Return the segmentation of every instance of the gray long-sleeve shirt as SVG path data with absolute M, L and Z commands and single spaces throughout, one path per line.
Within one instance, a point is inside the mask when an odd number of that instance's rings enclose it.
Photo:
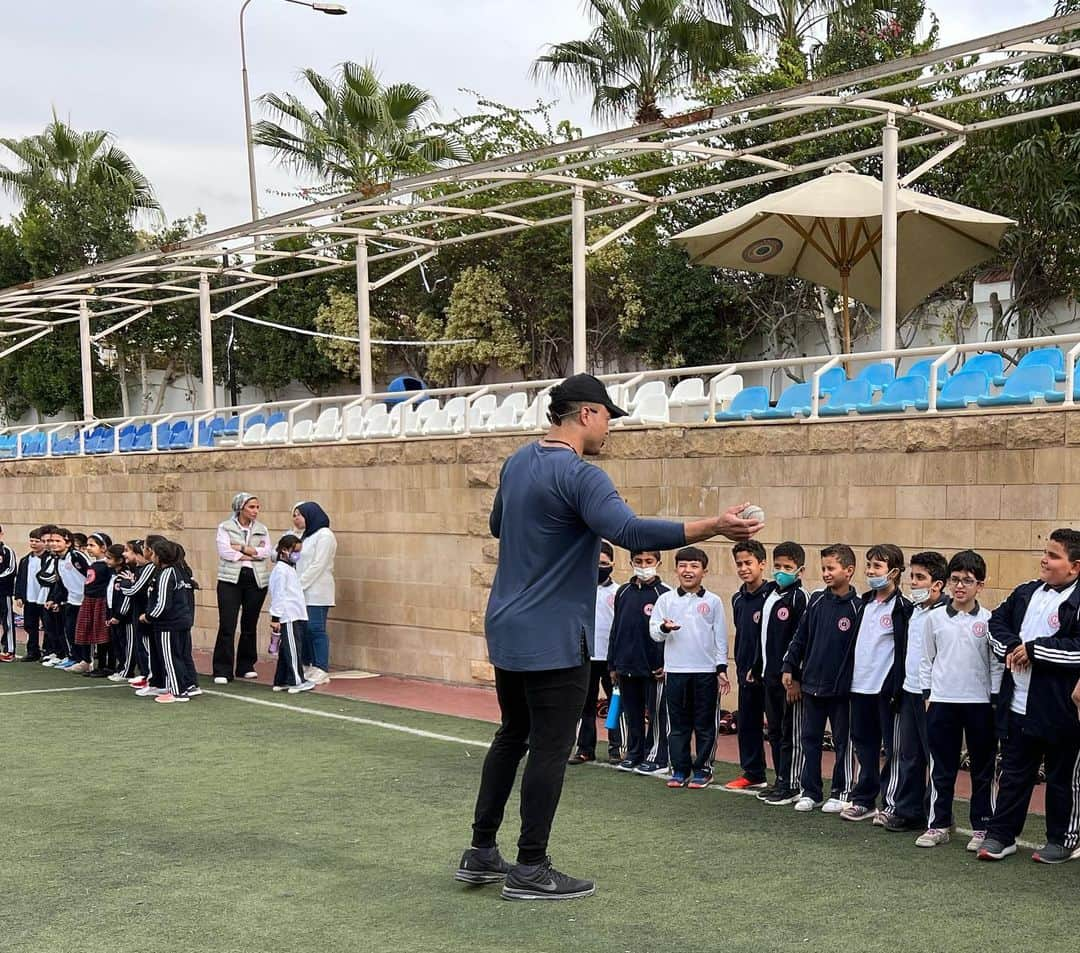
M 485 625 L 490 660 L 496 667 L 512 671 L 538 671 L 575 667 L 589 658 L 593 650 L 597 568 L 601 538 L 628 549 L 671 550 L 685 545 L 685 531 L 681 522 L 638 518 L 622 499 L 607 474 L 566 447 L 546 447 L 534 442 L 518 450 L 505 462 L 489 521 L 492 534 L 500 540 L 499 561 L 487 607 Z

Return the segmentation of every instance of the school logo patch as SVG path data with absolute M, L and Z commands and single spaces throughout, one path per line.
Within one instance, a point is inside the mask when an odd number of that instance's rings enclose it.
M 761 619 L 761 612 L 760 611 L 753 613 L 753 622 L 756 624 L 760 623 Z
M 86 581 L 86 585 L 92 584 L 95 580 L 96 574 L 93 568 L 88 570 Z
M 882 630 L 891 630 L 893 626 L 893 622 L 890 615 L 886 615 L 881 618 L 880 623 Z
M 699 615 L 703 616 L 707 616 L 710 614 L 711 610 L 708 604 L 703 602 L 697 606 L 697 611 Z
M 786 607 L 780 607 L 777 611 L 777 618 L 781 621 L 785 621 L 789 619 L 790 615 L 790 610 Z
M 850 630 L 851 626 L 851 620 L 845 617 L 838 620 L 838 629 L 842 632 L 846 632 Z
M 1048 617 L 1048 627 L 1053 631 L 1057 631 L 1060 626 L 1059 616 L 1057 610 Z
M 653 604 L 649 604 L 643 607 L 643 611 L 646 616 L 651 616 L 654 607 Z
M 979 621 L 973 624 L 971 628 L 972 635 L 979 638 L 987 637 L 987 626 L 985 622 Z
M 609 608 L 614 608 L 615 599 L 614 594 L 608 595 L 606 602 Z

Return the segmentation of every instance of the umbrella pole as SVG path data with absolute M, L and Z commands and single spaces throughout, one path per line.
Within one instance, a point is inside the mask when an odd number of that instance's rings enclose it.
M 843 345 L 845 354 L 851 354 L 851 329 L 848 290 L 848 273 L 846 269 L 841 269 L 841 295 L 843 330 Z M 844 361 L 845 372 L 850 376 L 849 361 Z

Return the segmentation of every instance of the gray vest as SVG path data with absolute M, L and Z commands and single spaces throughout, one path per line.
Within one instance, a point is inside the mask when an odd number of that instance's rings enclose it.
M 265 548 L 269 540 L 268 529 L 258 521 L 254 521 L 246 532 L 235 517 L 223 522 L 219 528 L 225 531 L 231 542 L 256 548 Z M 231 561 L 219 558 L 217 578 L 220 582 L 237 583 L 242 567 L 241 561 Z M 258 585 L 262 588 L 267 588 L 270 572 L 270 564 L 268 559 L 251 561 L 250 565 L 254 572 Z

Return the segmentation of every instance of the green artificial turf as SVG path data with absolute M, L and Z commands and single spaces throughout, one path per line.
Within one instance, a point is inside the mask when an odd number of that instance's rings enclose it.
M 589 953 L 667 951 L 988 951 L 1014 948 L 1023 936 L 1041 951 L 1075 949 L 1074 907 L 1080 863 L 1053 868 L 1032 864 L 1028 851 L 997 865 L 978 862 L 963 850 L 963 838 L 937 850 L 917 850 L 913 838 L 819 814 L 804 815 L 719 791 L 670 791 L 658 781 L 591 766 L 570 769 L 550 849 L 558 866 L 599 883 L 594 898 L 560 903 L 502 902 L 497 887 L 467 888 L 450 878 L 468 834 L 483 748 L 210 695 L 170 707 L 135 697 L 126 687 L 46 694 L 3 693 L 86 684 L 85 679 L 31 665 L 0 666 L 0 719 L 6 740 L 1 770 L 6 837 L 0 851 L 0 950 L 49 953 L 292 951 L 585 951 Z M 273 694 L 265 687 L 238 684 L 224 693 L 482 741 L 490 739 L 491 725 L 323 696 Z M 516 831 L 510 823 L 502 842 L 511 858 Z M 1025 836 L 1040 840 L 1037 820 Z

